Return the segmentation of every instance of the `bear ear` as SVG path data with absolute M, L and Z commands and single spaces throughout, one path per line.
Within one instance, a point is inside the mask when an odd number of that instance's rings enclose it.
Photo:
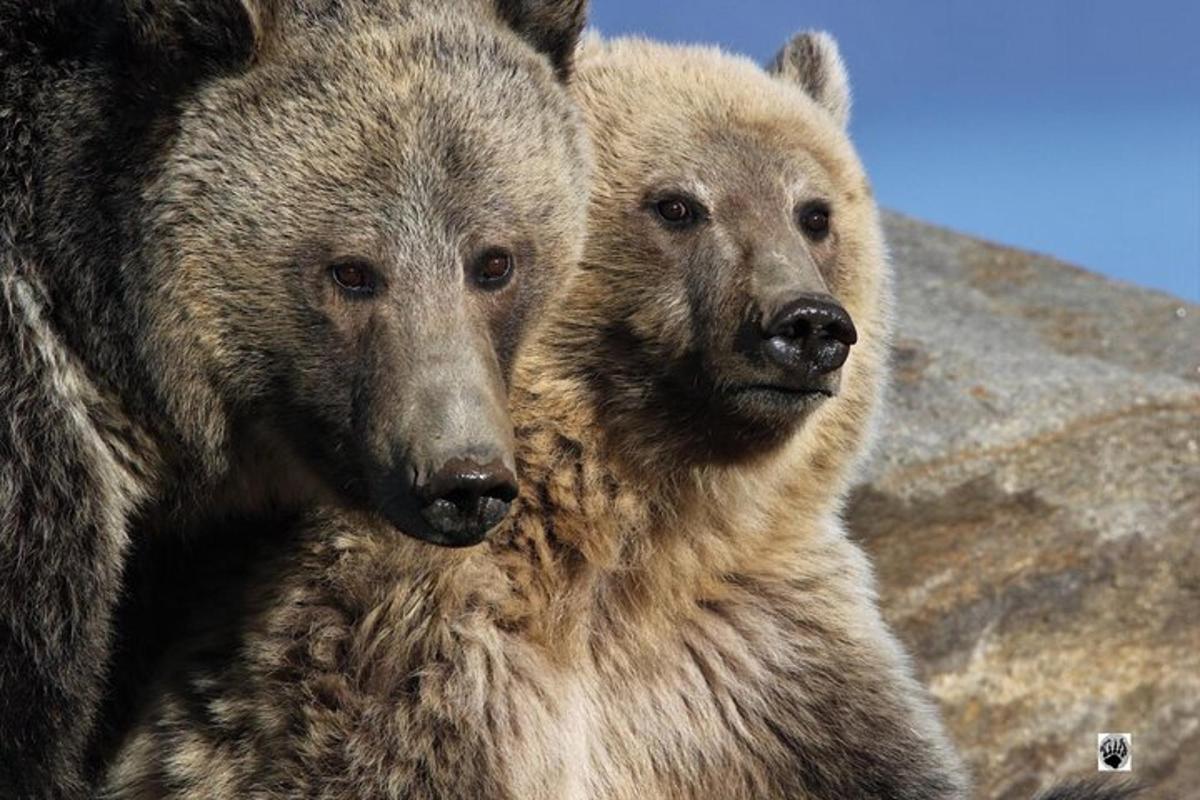
M 849 122 L 851 103 L 849 79 L 835 39 L 826 32 L 803 32 L 794 36 L 781 50 L 766 69 L 779 78 L 798 85 L 832 116 L 839 126 L 845 128 Z
M 587 12 L 587 0 L 495 0 L 497 9 L 504 21 L 532 46 L 549 57 L 560 79 L 566 81 L 572 73 L 576 49 L 586 22 Z
M 123 0 L 126 44 L 144 60 L 146 66 L 167 72 L 200 74 L 219 69 L 243 66 L 253 60 L 262 44 L 268 16 L 265 0 Z

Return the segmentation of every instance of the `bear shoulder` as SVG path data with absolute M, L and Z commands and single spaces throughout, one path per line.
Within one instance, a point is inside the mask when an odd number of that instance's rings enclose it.
M 0 252 L 0 403 L 6 417 L 0 427 L 0 609 L 0 624 L 6 632 L 0 643 L 0 716 L 7 730 L 22 732 L 0 741 L 0 795 L 31 796 L 50 786 L 65 797 L 82 791 L 81 760 L 87 732 L 101 692 L 101 680 L 93 666 L 106 660 L 109 642 L 108 613 L 118 596 L 127 537 L 125 519 L 147 495 L 144 477 L 154 450 L 127 419 L 98 392 L 71 353 L 57 340 L 46 319 L 42 298 L 13 251 Z M 101 614 L 79 613 L 85 608 L 101 608 Z

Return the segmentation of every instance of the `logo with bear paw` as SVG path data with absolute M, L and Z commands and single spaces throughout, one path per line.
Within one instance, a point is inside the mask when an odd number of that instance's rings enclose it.
M 1111 771 L 1128 772 L 1132 770 L 1132 733 L 1100 733 L 1098 737 L 1098 770 L 1104 772 Z

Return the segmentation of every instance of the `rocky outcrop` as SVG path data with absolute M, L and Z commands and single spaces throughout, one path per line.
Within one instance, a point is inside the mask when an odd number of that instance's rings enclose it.
M 1153 785 L 1150 798 L 1200 797 L 1200 332 L 1200 306 L 1110 281 L 1044 257 L 997 247 L 898 217 L 888 217 L 888 234 L 898 273 L 898 331 L 892 396 L 879 447 L 850 509 L 851 528 L 875 558 L 886 615 L 909 645 L 973 771 L 982 798 L 1026 798 L 1056 780 L 1095 775 L 1097 732 L 1133 732 L 1133 775 Z

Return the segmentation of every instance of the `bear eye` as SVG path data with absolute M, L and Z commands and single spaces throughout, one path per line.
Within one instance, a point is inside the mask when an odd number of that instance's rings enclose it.
M 339 287 L 348 293 L 355 295 L 370 295 L 375 292 L 377 284 L 376 274 L 372 267 L 364 261 L 358 260 L 347 260 L 334 263 L 330 268 L 330 273 L 333 280 Z
M 810 239 L 818 242 L 823 240 L 829 235 L 831 212 L 829 206 L 821 202 L 814 202 L 803 205 L 797 213 L 799 226 Z
M 474 272 L 474 280 L 482 288 L 490 290 L 497 290 L 508 284 L 514 271 L 515 261 L 513 254 L 508 250 L 501 248 L 493 248 L 486 251 L 478 258 Z
M 703 213 L 694 200 L 681 196 L 669 196 L 658 201 L 654 207 L 656 214 L 671 227 L 681 228 L 688 227 L 700 220 Z

